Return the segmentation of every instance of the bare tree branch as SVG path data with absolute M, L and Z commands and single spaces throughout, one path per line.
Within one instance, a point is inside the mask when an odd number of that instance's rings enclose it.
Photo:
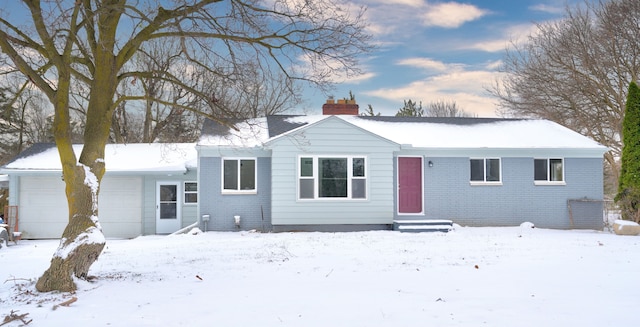
M 612 150 L 604 156 L 616 180 L 618 175 L 616 158 L 620 156 L 621 146 L 621 128 L 627 89 L 630 82 L 638 80 L 640 69 L 640 2 L 633 0 L 587 2 L 574 7 L 567 7 L 564 20 L 539 24 L 536 34 L 531 35 L 526 43 L 513 43 L 506 53 L 502 70 L 506 74 L 489 91 L 497 96 L 503 115 L 538 117 L 555 121 L 595 140 Z

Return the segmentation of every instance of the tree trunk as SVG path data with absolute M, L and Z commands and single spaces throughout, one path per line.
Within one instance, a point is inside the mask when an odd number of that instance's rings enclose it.
M 83 279 L 87 277 L 89 268 L 98 258 L 106 243 L 98 218 L 98 202 L 99 186 L 105 171 L 105 147 L 108 140 L 113 114 L 113 98 L 104 94 L 115 95 L 116 82 L 115 56 L 107 49 L 113 49 L 113 42 L 107 43 L 103 42 L 96 55 L 97 66 L 89 95 L 82 153 L 78 159 L 73 150 L 71 135 L 68 99 L 68 93 L 58 93 L 55 101 L 54 134 L 62 166 L 69 212 L 69 222 L 63 233 L 58 249 L 54 254 L 50 266 L 36 283 L 36 289 L 41 292 L 56 291 L 68 292 L 77 289 L 72 276 Z M 69 86 L 70 74 L 60 74 L 59 88 Z
M 58 248 L 51 261 L 51 265 L 37 281 L 36 289 L 41 292 L 57 291 L 68 292 L 75 290 L 76 286 L 72 277 L 83 279 L 87 277 L 89 268 L 98 258 L 104 247 L 106 242 L 97 218 L 98 213 L 97 206 L 98 184 L 94 174 L 86 167 L 82 165 L 76 165 L 72 179 L 66 182 L 69 207 L 69 223 L 64 231 Z

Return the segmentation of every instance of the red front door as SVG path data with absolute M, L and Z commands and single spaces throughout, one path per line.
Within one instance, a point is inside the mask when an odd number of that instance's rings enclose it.
M 398 157 L 398 209 L 399 213 L 407 214 L 414 213 L 422 213 L 423 198 L 422 179 L 422 157 Z

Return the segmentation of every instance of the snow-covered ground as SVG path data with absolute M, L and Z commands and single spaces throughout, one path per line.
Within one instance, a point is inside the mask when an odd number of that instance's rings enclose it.
M 58 241 L 23 241 L 0 250 L 0 321 L 14 310 L 32 320 L 30 326 L 389 326 L 639 326 L 640 284 L 640 236 L 618 236 L 609 232 L 546 230 L 524 226 L 507 228 L 458 228 L 450 233 L 403 233 L 388 231 L 341 233 L 291 233 L 211 232 L 193 235 L 147 236 L 129 240 L 109 240 L 101 257 L 92 267 L 90 273 L 97 278 L 91 282 L 81 281 L 75 294 L 35 294 L 34 281 L 47 267 Z M 76 301 L 66 307 L 59 304 L 76 297 Z M 20 326 L 19 320 L 7 326 Z

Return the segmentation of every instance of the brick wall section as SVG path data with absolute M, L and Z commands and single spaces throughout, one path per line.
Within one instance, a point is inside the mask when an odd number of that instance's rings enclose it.
M 603 200 L 602 159 L 592 158 L 565 158 L 565 185 L 534 185 L 533 176 L 533 158 L 502 158 L 502 185 L 492 185 L 472 186 L 469 182 L 469 158 L 433 158 L 425 157 L 425 163 L 431 160 L 434 165 L 430 168 L 426 163 L 424 170 L 425 182 L 424 193 L 425 216 L 397 216 L 396 219 L 450 219 L 463 226 L 515 226 L 525 222 L 531 222 L 541 228 L 577 228 L 602 229 L 602 205 L 591 203 L 588 207 L 584 206 L 574 211 L 574 225 L 570 223 L 567 201 L 571 199 L 589 198 L 590 199 Z

